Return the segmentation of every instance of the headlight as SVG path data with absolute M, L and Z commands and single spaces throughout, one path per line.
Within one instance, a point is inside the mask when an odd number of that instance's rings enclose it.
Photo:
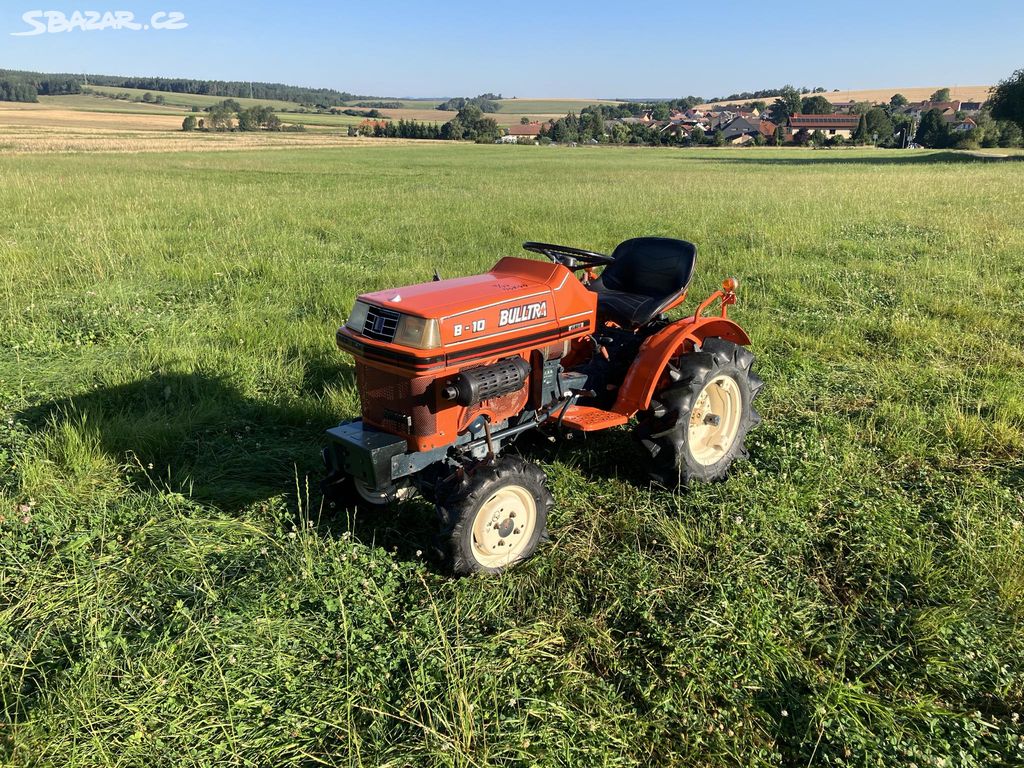
M 407 315 L 403 315 L 399 321 L 394 338 L 395 344 L 422 349 L 434 349 L 441 346 L 439 327 L 437 319 L 428 319 Z
M 347 328 L 357 333 L 362 333 L 367 317 L 369 309 L 369 305 L 358 300 L 355 304 L 351 313 L 345 324 Z

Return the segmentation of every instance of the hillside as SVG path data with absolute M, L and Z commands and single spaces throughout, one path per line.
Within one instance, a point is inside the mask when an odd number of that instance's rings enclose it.
M 888 102 L 894 94 L 901 93 L 911 102 L 927 100 L 936 91 L 945 86 L 903 87 L 834 91 L 817 94 L 804 94 L 808 95 L 821 95 L 833 103 L 841 103 L 853 101 Z M 967 86 L 949 86 L 953 100 L 964 101 L 986 101 L 992 85 Z M 706 103 L 698 106 L 705 107 L 734 103 L 738 103 L 734 100 L 720 100 Z M 765 98 L 761 100 L 770 103 L 774 98 Z

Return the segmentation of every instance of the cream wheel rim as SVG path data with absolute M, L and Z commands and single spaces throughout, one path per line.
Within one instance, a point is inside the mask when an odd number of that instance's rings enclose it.
M 712 380 L 701 390 L 691 411 L 688 434 L 688 445 L 694 460 L 705 466 L 712 465 L 722 460 L 731 449 L 738 433 L 742 412 L 742 397 L 738 384 L 731 376 L 721 375 Z
M 510 564 L 521 557 L 532 539 L 537 520 L 537 505 L 532 493 L 522 486 L 508 485 L 496 491 L 480 508 L 474 520 L 472 546 L 474 558 L 484 567 L 498 567 Z

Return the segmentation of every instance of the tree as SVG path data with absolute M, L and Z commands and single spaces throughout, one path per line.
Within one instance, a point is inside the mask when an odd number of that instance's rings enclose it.
M 501 133 L 495 120 L 484 116 L 483 110 L 475 104 L 467 104 L 463 109 L 459 110 L 457 117 L 464 129 L 463 138 L 471 141 L 482 142 L 493 141 L 500 137 Z
M 661 121 L 668 120 L 670 116 L 670 108 L 668 104 L 664 102 L 660 102 L 655 104 L 652 110 L 652 116 L 654 120 Z
M 155 104 L 162 105 L 166 104 L 166 97 L 162 94 L 158 94 L 155 98 Z
M 146 92 L 142 97 L 142 101 L 146 103 L 151 103 L 155 100 L 151 92 Z
M 252 108 L 248 110 L 244 110 L 238 113 L 238 124 L 237 126 L 239 131 L 253 131 L 259 129 L 259 124 L 255 112 Z
M 755 110 L 760 113 L 765 111 L 768 106 L 766 101 L 762 100 L 757 100 L 750 102 L 748 106 L 751 110 Z
M 725 145 L 725 140 L 724 133 L 720 128 L 714 132 L 712 139 L 712 145 L 716 147 L 721 147 Z
M 774 137 L 774 146 L 782 146 L 784 143 L 784 130 L 781 125 L 777 125 L 775 130 Z
M 197 118 L 193 115 L 189 115 L 184 118 L 182 125 L 182 130 L 187 132 L 195 130 L 197 123 Z
M 891 98 L 889 103 L 894 109 L 898 109 L 905 106 L 909 103 L 908 99 L 901 93 L 895 93 Z
M 862 114 L 859 120 L 858 125 L 852 137 L 854 142 L 858 144 L 865 144 L 868 142 L 869 138 L 866 115 Z
M 822 146 L 826 143 L 827 139 L 824 133 L 820 130 L 815 130 L 811 135 L 809 140 L 812 145 L 816 147 Z
M 949 129 L 939 109 L 931 109 L 923 115 L 914 140 L 922 146 L 933 148 L 943 148 L 949 145 Z
M 834 110 L 833 106 L 829 100 L 823 96 L 818 95 L 802 99 L 801 106 L 801 112 L 804 114 L 817 114 L 821 115 L 832 114 Z
M 705 132 L 699 125 L 691 131 L 690 138 L 692 142 L 696 144 L 703 144 L 706 138 Z
M 862 116 L 865 122 L 867 137 L 872 143 L 883 146 L 891 146 L 893 141 L 894 127 L 890 117 L 884 109 L 875 107 Z
M 1007 79 L 1000 82 L 992 91 L 989 101 L 989 107 L 993 119 L 1015 123 L 1019 128 L 1024 129 L 1024 68 L 1016 71 Z
M 217 131 L 230 130 L 233 126 L 233 119 L 234 113 L 224 108 L 220 104 L 211 109 L 209 116 L 207 125 L 213 130 Z
M 465 134 L 465 128 L 457 115 L 456 117 L 444 124 L 441 130 L 441 138 L 447 140 L 460 140 L 464 138 Z
M 951 99 L 951 93 L 949 88 L 941 88 L 933 93 L 930 98 L 930 101 L 935 102 L 949 102 Z
M 777 124 L 783 124 L 787 123 L 790 115 L 799 113 L 802 107 L 801 93 L 788 84 L 780 90 L 778 97 L 769 109 L 769 115 L 771 120 Z
M 1005 148 L 1021 146 L 1024 136 L 1021 126 L 1014 122 L 1010 121 L 1003 121 L 999 123 L 1000 129 L 998 145 Z
M 526 125 L 530 123 L 531 121 L 529 117 L 527 116 L 522 116 L 520 119 L 520 124 Z

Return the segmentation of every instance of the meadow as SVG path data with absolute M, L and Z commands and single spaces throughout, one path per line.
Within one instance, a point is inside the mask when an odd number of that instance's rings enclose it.
M 0 155 L 0 732 L 0 764 L 16 766 L 779 766 L 1009 766 L 1024 763 L 1024 299 L 1024 177 L 1021 162 L 926 152 L 529 147 L 355 142 L 349 147 L 240 152 Z M 650 486 L 626 429 L 559 446 L 521 446 L 547 471 L 557 502 L 550 520 L 551 539 L 530 562 L 498 579 L 451 579 L 431 554 L 433 509 L 416 500 L 384 515 L 346 516 L 324 508 L 317 490 L 322 429 L 358 414 L 351 362 L 333 346 L 334 332 L 361 291 L 484 270 L 531 238 L 603 250 L 643 233 L 687 238 L 701 249 L 689 308 L 731 274 L 740 279 L 739 303 L 730 314 L 748 329 L 766 383 L 749 455 L 724 483 L 672 492 Z

